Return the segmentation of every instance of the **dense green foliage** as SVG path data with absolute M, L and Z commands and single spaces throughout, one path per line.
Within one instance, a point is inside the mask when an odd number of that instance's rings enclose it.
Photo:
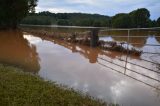
M 16 28 L 18 23 L 28 14 L 26 13 L 33 12 L 34 12 L 34 7 L 36 6 L 37 0 L 0 0 L 0 28 Z
M 118 14 L 112 17 L 112 27 L 119 28 L 135 28 L 150 27 L 155 27 L 159 26 L 156 24 L 159 23 L 154 20 L 152 21 L 150 18 L 150 13 L 147 9 L 143 8 L 140 9 L 138 9 L 133 11 L 128 14 L 123 14 L 125 13 Z
M 28 24 L 39 25 L 50 25 L 51 23 L 51 17 L 43 16 L 39 16 L 37 19 L 37 16 L 31 16 L 33 17 L 28 17 L 24 19 L 23 19 L 22 23 L 24 24 Z
M 160 18 L 156 20 L 151 20 L 150 17 L 150 13 L 147 9 L 143 8 L 135 10 L 127 14 L 125 13 L 116 14 L 116 15 L 112 17 L 96 14 L 73 13 L 51 13 L 47 11 L 37 13 L 33 13 L 35 12 L 35 6 L 37 5 L 37 1 L 39 0 L 1 0 L 0 3 L 0 28 L 16 28 L 19 23 L 23 24 L 42 25 L 58 25 L 77 26 L 91 26 L 104 27 L 123 28 L 132 28 L 151 27 L 155 27 L 160 26 Z M 25 19 L 24 17 L 28 14 L 28 15 Z
M 160 19 L 156 21 L 157 20 L 153 20 L 153 22 L 150 18 L 150 13 L 147 9 L 143 8 L 141 8 L 133 11 L 127 14 L 125 13 L 116 14 L 115 16 L 111 17 L 102 15 L 94 14 L 73 13 L 56 13 L 58 14 L 48 12 L 48 11 L 32 14 L 31 14 L 22 21 L 22 24 L 28 24 L 51 25 L 65 25 L 82 26 L 93 26 L 106 27 L 123 28 L 133 28 L 150 27 L 156 27 L 160 24 L 158 24 Z
M 160 16 L 157 20 L 157 26 L 159 26 L 160 28 Z
M 112 27 L 121 28 L 128 28 L 132 26 L 131 19 L 131 18 L 128 14 L 124 14 L 123 13 L 115 15 L 112 19 Z
M 41 12 L 39 13 L 31 14 L 22 21 L 22 24 L 35 24 L 34 21 L 41 20 L 43 20 L 45 16 L 46 17 L 47 17 L 50 22 L 49 24 L 47 21 L 44 21 L 39 22 L 39 25 L 44 25 L 44 23 L 45 22 L 46 22 L 45 24 L 48 25 L 54 24 L 59 25 L 64 25 L 81 26 L 108 26 L 109 28 L 109 23 L 110 17 L 96 14 L 91 14 L 75 13 L 56 13 L 58 14 L 47 12 Z
M 150 13 L 147 9 L 143 8 L 139 9 L 138 9 L 134 11 L 133 11 L 130 13 L 128 14 L 131 16 L 132 20 L 132 26 L 135 27 L 149 27 L 146 25 L 148 25 L 150 18 Z
M 22 72 L 22 70 L 20 69 L 8 66 L 0 65 L 0 106 L 103 106 L 106 104 L 101 102 L 100 101 L 91 99 L 89 96 L 84 96 L 76 92 L 71 89 L 66 89 L 55 84 L 56 83 L 47 82 L 35 75 L 33 75 Z

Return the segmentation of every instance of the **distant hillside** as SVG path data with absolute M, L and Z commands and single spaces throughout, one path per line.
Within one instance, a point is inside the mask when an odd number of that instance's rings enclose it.
M 32 14 L 28 14 L 30 15 L 26 17 L 21 23 L 23 24 L 27 24 L 42 25 L 64 25 L 81 26 L 104 26 L 109 27 L 110 25 L 110 19 L 112 19 L 108 16 L 101 15 L 97 14 L 93 14 L 77 13 L 56 13 L 58 14 L 47 12 L 49 11 L 45 11 L 45 12 L 36 13 Z
M 30 14 L 21 22 L 21 24 L 25 24 L 40 25 L 58 25 L 75 26 L 89 26 L 104 27 L 123 28 L 133 28 L 152 27 L 156 27 L 160 26 L 160 18 L 159 18 L 156 20 L 151 20 L 150 17 L 150 11 L 144 8 L 140 8 L 129 13 L 119 13 L 112 17 L 96 14 L 77 13 L 57 13 L 57 14 L 46 11 L 38 13 Z

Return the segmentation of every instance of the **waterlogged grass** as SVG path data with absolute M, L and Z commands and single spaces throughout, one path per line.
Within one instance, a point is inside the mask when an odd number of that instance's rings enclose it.
M 36 75 L 32 75 L 28 73 L 25 73 L 20 69 L 13 67 L 9 66 L 5 66 L 0 64 L 0 106 L 106 106 L 106 104 L 98 100 L 96 100 L 88 96 L 81 95 L 81 94 L 76 92 L 71 89 L 67 89 L 59 86 L 54 83 L 49 82 L 45 81 L 37 76 Z

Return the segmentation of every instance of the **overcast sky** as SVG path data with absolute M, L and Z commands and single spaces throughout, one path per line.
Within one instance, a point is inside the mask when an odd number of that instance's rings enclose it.
M 146 8 L 150 11 L 151 17 L 151 19 L 158 19 L 156 18 L 160 17 L 160 0 L 39 0 L 38 5 L 36 8 L 36 12 L 45 11 L 49 11 L 55 13 L 68 13 L 73 12 L 90 13 L 95 13 L 105 15 L 112 16 L 118 13 L 127 13 L 138 8 Z

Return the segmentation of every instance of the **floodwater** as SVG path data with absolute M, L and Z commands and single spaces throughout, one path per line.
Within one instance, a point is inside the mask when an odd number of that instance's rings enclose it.
M 130 39 L 130 45 L 140 49 L 144 51 L 141 56 L 127 55 L 123 53 L 107 51 L 102 50 L 98 48 L 92 48 L 85 46 L 74 44 L 69 43 L 46 37 L 39 37 L 35 35 L 23 32 L 18 30 L 16 31 L 0 31 L 0 63 L 4 63 L 14 65 L 25 68 L 27 70 L 42 77 L 43 79 L 54 81 L 60 84 L 66 85 L 80 91 L 85 94 L 88 94 L 94 97 L 110 103 L 116 103 L 120 105 L 127 106 L 160 106 L 160 45 L 160 38 L 159 33 L 153 34 L 148 33 L 143 33 L 142 38 L 132 37 Z M 113 34 L 106 32 L 100 33 L 106 37 L 100 37 L 101 40 L 112 41 L 122 41 L 126 42 L 128 40 L 125 36 L 125 34 L 119 33 Z

